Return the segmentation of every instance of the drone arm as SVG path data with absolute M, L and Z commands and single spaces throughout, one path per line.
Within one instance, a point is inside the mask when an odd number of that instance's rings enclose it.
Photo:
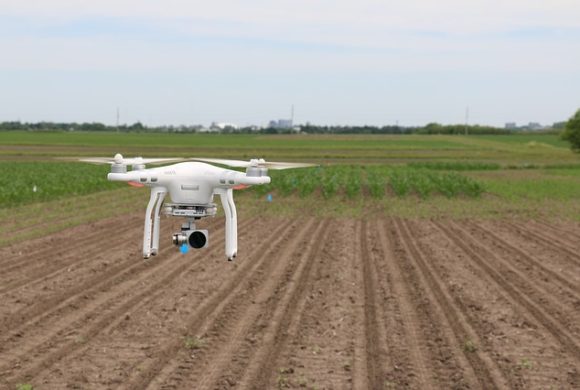
M 254 177 L 252 176 L 247 176 L 244 174 L 239 174 L 239 175 L 236 179 L 236 180 L 238 184 L 249 185 L 255 185 L 268 184 L 271 182 L 271 178 L 267 176 Z
M 109 173 L 106 178 L 110 181 L 126 182 L 135 181 L 135 182 L 139 182 L 140 178 L 140 176 L 139 172 L 129 171 L 131 172 L 121 173 Z
M 233 190 L 230 188 L 226 189 L 217 189 L 216 193 L 220 195 L 221 200 L 225 216 L 225 249 L 228 260 L 232 260 L 237 254 L 237 215 L 235 205 L 233 199 Z

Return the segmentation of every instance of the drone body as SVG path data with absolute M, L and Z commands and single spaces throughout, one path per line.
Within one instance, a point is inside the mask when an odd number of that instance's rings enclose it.
M 173 244 L 181 247 L 183 252 L 187 252 L 188 246 L 197 249 L 207 246 L 208 231 L 196 230 L 195 221 L 216 214 L 217 208 L 213 201 L 215 195 L 219 194 L 225 215 L 225 253 L 229 261 L 233 260 L 237 254 L 237 213 L 233 198 L 233 190 L 254 185 L 268 184 L 271 180 L 267 173 L 269 169 L 286 169 L 312 166 L 312 164 L 292 163 L 268 163 L 261 159 L 252 160 L 248 162 L 232 160 L 210 159 L 194 159 L 247 169 L 245 173 L 229 169 L 222 168 L 203 162 L 183 162 L 156 168 L 146 168 L 144 164 L 171 162 L 181 159 L 145 159 L 141 158 L 125 159 L 118 153 L 114 158 L 98 158 L 80 159 L 85 162 L 111 164 L 111 171 L 106 178 L 111 181 L 127 182 L 134 186 L 151 188 L 151 196 L 146 210 L 143 243 L 143 257 L 147 259 L 159 252 L 159 228 L 161 211 L 170 216 L 182 217 L 186 219 L 181 231 L 173 235 Z M 168 194 L 172 203 L 163 204 Z M 127 170 L 128 165 L 132 165 L 132 170 Z

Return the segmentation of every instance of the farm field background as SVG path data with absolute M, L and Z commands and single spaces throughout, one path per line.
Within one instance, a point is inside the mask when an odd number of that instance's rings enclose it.
M 467 136 L 396 136 L 222 135 L 0 132 L 0 388 L 13 389 L 29 384 L 36 389 L 73 388 L 92 389 L 199 388 L 206 389 L 479 388 L 580 388 L 580 161 L 556 135 Z M 107 167 L 66 161 L 73 156 L 111 156 L 119 152 L 126 156 L 254 158 L 317 162 L 321 167 L 303 170 L 271 172 L 273 184 L 235 193 L 240 228 L 239 257 L 233 264 L 223 260 L 223 216 L 201 222 L 200 227 L 210 229 L 210 247 L 184 255 L 170 244 L 170 235 L 179 229 L 179 219 L 162 219 L 160 255 L 146 262 L 139 256 L 148 191 L 106 182 Z
M 319 168 L 291 171 L 271 171 L 273 184 L 236 193 L 236 200 L 254 213 L 289 216 L 305 208 L 324 216 L 353 216 L 379 213 L 397 216 L 497 217 L 502 216 L 580 219 L 580 160 L 557 135 L 454 136 L 384 135 L 244 135 L 188 134 L 41 132 L 0 132 L 0 214 L 37 215 L 35 204 L 44 203 L 66 214 L 69 202 L 84 203 L 83 196 L 102 191 L 116 191 L 112 198 L 117 208 L 133 210 L 134 202 L 145 201 L 148 193 L 105 181 L 108 167 L 67 161 L 62 159 L 81 156 L 111 156 L 119 152 L 127 156 L 218 157 L 240 159 L 260 157 L 272 160 L 309 161 L 321 164 Z M 98 218 L 109 209 L 97 202 L 81 221 Z M 273 194 L 273 202 L 264 206 L 266 193 Z M 89 204 L 98 197 L 88 196 Z

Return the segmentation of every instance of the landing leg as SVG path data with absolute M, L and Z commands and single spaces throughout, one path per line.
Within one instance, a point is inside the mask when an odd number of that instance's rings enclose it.
M 144 259 L 148 259 L 152 253 L 152 215 L 155 205 L 160 199 L 161 194 L 165 195 L 165 190 L 161 188 L 153 188 L 151 191 L 150 201 L 149 202 L 146 210 L 144 230 L 143 247 L 143 255 Z M 156 217 L 156 221 L 158 222 L 158 217 Z
M 231 261 L 234 259 L 237 253 L 237 218 L 235 205 L 233 201 L 233 189 L 220 190 L 216 191 L 220 196 L 224 210 L 225 218 L 225 250 L 227 259 Z
M 233 198 L 233 190 L 227 190 L 227 200 L 230 207 L 232 218 L 232 222 L 230 228 L 232 237 L 233 255 L 234 259 L 237 255 L 238 246 L 237 227 L 237 212 Z
M 165 192 L 160 192 L 157 199 L 154 213 L 153 232 L 151 254 L 153 255 L 157 255 L 159 250 L 159 242 L 160 220 L 160 210 L 165 198 L 166 194 Z

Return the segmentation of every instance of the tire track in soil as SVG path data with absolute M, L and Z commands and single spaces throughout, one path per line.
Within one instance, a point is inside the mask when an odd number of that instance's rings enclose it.
M 231 371 L 241 371 L 242 377 L 238 384 L 241 389 L 254 388 L 272 388 L 271 375 L 276 369 L 280 353 L 297 327 L 302 318 L 306 303 L 306 295 L 308 283 L 313 276 L 316 267 L 321 265 L 318 259 L 327 241 L 330 224 L 329 220 L 323 220 L 312 234 L 306 248 L 297 248 L 301 251 L 297 266 L 289 265 L 286 269 L 286 274 L 275 290 L 264 289 L 264 297 L 268 297 L 269 308 L 262 310 L 262 315 L 254 326 L 255 330 L 252 334 L 261 338 L 261 343 L 242 356 L 249 355 L 249 361 L 243 362 L 242 367 Z M 278 298 L 275 297 L 277 291 L 283 291 L 282 296 Z M 285 291 L 283 284 L 287 284 Z
M 493 238 L 494 244 L 508 252 L 515 258 L 523 259 L 526 263 L 530 264 L 532 268 L 537 268 L 543 273 L 549 275 L 551 279 L 549 283 L 557 282 L 561 289 L 566 290 L 580 303 L 580 285 L 569 280 L 544 265 L 538 260 L 534 258 L 531 254 L 524 250 L 519 248 L 505 240 L 488 228 L 472 222 L 465 222 L 465 224 L 475 230 L 479 231 L 483 236 Z M 526 265 L 523 265 L 523 269 L 522 272 L 526 272 Z M 520 264 L 520 262 L 516 260 L 515 264 Z
M 450 346 L 462 369 L 465 379 L 470 387 L 488 388 L 491 383 L 493 387 L 508 387 L 506 379 L 502 372 L 488 355 L 478 351 L 470 352 L 461 347 L 469 340 L 481 345 L 480 337 L 470 325 L 465 314 L 457 307 L 437 272 L 427 259 L 418 245 L 413 239 L 406 223 L 398 218 L 394 218 L 394 223 L 403 244 L 411 261 L 415 264 L 418 278 L 434 298 L 432 307 L 438 312 L 439 323 L 443 322 L 441 326 Z
M 0 353 L 7 340 L 23 337 L 26 328 L 32 328 L 41 322 L 45 323 L 51 318 L 57 317 L 71 308 L 81 308 L 83 304 L 89 303 L 87 298 L 101 291 L 107 291 L 122 282 L 136 277 L 141 273 L 151 268 L 151 264 L 156 259 L 145 261 L 140 258 L 137 262 L 130 256 L 124 256 L 124 260 L 117 266 L 113 267 L 91 279 L 75 284 L 72 288 L 65 290 L 46 299 L 39 299 L 37 303 L 22 309 L 3 319 L 0 323 L 0 333 L 7 336 L 0 338 Z M 156 267 L 161 265 L 168 261 L 168 257 L 158 257 L 159 261 L 152 265 Z M 216 221 L 207 227 L 214 230 L 215 225 L 221 226 L 224 222 Z M 220 233 L 225 229 L 218 229 L 215 233 Z M 108 247 L 115 248 L 111 243 Z M 246 224 L 252 223 L 246 221 Z
M 516 272 L 503 273 L 499 270 L 506 267 L 506 262 L 501 260 L 490 250 L 481 246 L 466 232 L 459 226 L 454 223 L 450 222 L 453 227 L 449 228 L 437 222 L 433 222 L 449 240 L 466 253 L 476 266 L 484 272 L 491 281 L 499 286 L 509 297 L 509 301 L 516 307 L 520 306 L 526 309 L 528 313 L 549 332 L 562 347 L 576 359 L 580 359 L 580 349 L 574 336 L 568 331 L 568 327 L 561 320 L 566 318 L 565 313 L 561 313 L 554 307 L 555 303 L 552 299 L 546 307 L 546 297 L 537 291 L 536 287 L 531 285 Z M 494 259 L 498 269 L 489 264 L 489 259 Z M 485 253 L 485 258 L 481 256 L 479 252 Z M 540 297 L 533 300 L 529 296 Z M 509 280 L 505 278 L 510 275 Z
M 139 278 L 135 278 L 135 273 L 129 275 L 131 286 L 113 284 L 113 288 L 120 285 L 120 291 L 116 292 L 107 291 L 103 293 L 111 295 L 102 299 L 101 303 L 88 302 L 90 307 L 80 311 L 74 307 L 72 312 L 75 318 L 72 322 L 67 316 L 62 318 L 68 323 L 62 328 L 54 331 L 52 336 L 41 335 L 42 342 L 34 342 L 29 339 L 24 340 L 30 345 L 26 351 L 20 352 L 16 360 L 14 359 L 10 370 L 5 363 L 0 369 L 0 374 L 4 371 L 8 373 L 4 379 L 15 387 L 17 378 L 13 376 L 13 371 L 20 370 L 23 362 L 27 363 L 33 355 L 35 359 L 40 355 L 44 355 L 39 361 L 33 362 L 32 366 L 22 371 L 17 376 L 21 378 L 32 378 L 83 346 L 79 339 L 90 341 L 100 333 L 109 328 L 116 318 L 129 310 L 139 307 L 163 294 L 170 282 L 189 269 L 199 267 L 203 258 L 203 254 L 197 252 L 194 259 L 186 259 L 179 253 L 164 257 L 157 256 L 158 261 L 151 267 L 145 269 L 147 273 Z M 162 279 L 152 284 L 146 284 L 142 282 L 150 277 Z M 168 274 L 158 273 L 158 268 L 168 269 Z M 80 333 L 76 339 L 71 341 L 70 334 Z M 249 225 L 251 221 L 245 221 L 241 226 Z M 144 291 L 137 292 L 142 287 L 146 287 Z M 163 267 L 167 262 L 171 267 Z M 22 344 L 18 348 L 23 349 Z M 83 324 L 88 326 L 83 328 Z
M 103 244 L 100 240 L 96 240 L 93 237 L 88 239 L 88 243 L 84 242 L 77 245 L 63 248 L 64 256 L 59 255 L 55 256 L 46 256 L 37 264 L 38 258 L 31 257 L 29 262 L 15 265 L 21 275 L 20 279 L 13 279 L 8 282 L 2 282 L 3 286 L 0 290 L 0 295 L 8 293 L 16 293 L 20 290 L 28 290 L 28 286 L 35 285 L 57 277 L 61 274 L 69 272 L 71 265 L 78 269 L 82 267 L 86 264 L 94 261 L 95 257 L 103 253 Z M 140 229 L 136 228 L 134 224 L 127 229 L 122 230 L 106 243 L 107 247 L 116 247 L 124 242 L 128 242 L 136 233 Z M 80 260 L 77 251 L 82 248 L 83 250 L 83 255 Z M 8 276 L 12 270 L 7 270 L 3 275 Z M 100 236 L 104 232 L 100 231 L 94 236 Z
M 387 342 L 390 351 L 393 369 L 387 380 L 396 387 L 426 388 L 435 382 L 436 370 L 432 362 L 437 358 L 428 351 L 427 342 L 421 328 L 421 322 L 426 325 L 426 318 L 420 319 L 413 300 L 409 282 L 405 280 L 406 271 L 400 267 L 393 249 L 393 240 L 387 233 L 385 226 L 390 221 L 377 223 L 374 231 L 378 234 L 374 242 L 378 244 L 377 264 L 382 266 L 375 267 L 374 272 L 384 293 L 382 299 L 391 308 L 383 313 L 387 335 Z
M 558 239 L 550 237 L 546 237 L 545 233 L 540 233 L 535 231 L 529 226 L 523 226 L 506 221 L 502 223 L 511 227 L 513 231 L 522 237 L 532 241 L 536 240 L 542 243 L 550 249 L 558 251 L 558 253 L 565 253 L 569 256 L 565 256 L 569 261 L 571 263 L 575 265 L 580 265 L 580 255 L 577 249 L 571 248 L 565 243 Z
M 205 299 L 189 317 L 185 326 L 185 334 L 198 334 L 205 324 L 213 324 L 220 315 L 229 315 L 228 310 L 232 309 L 232 302 L 236 297 L 241 296 L 241 292 L 246 284 L 259 283 L 263 274 L 259 272 L 265 263 L 284 248 L 299 241 L 305 232 L 304 225 L 300 233 L 292 238 L 288 237 L 302 221 L 294 220 L 290 225 L 277 227 L 274 232 L 272 241 L 266 240 L 259 245 L 253 253 L 258 257 L 253 263 L 245 262 L 230 279 L 225 281 L 218 290 Z M 184 351 L 182 338 L 176 338 L 165 346 L 162 350 L 157 352 L 152 362 L 148 362 L 142 371 L 141 375 L 129 378 L 123 387 L 133 389 L 144 389 L 154 385 L 154 388 L 162 388 L 163 382 L 169 379 L 179 382 L 193 367 L 198 366 L 198 362 L 191 357 L 190 353 Z M 199 353 L 206 351 L 210 346 L 202 347 Z M 311 225 L 314 219 L 310 219 L 307 225 Z

